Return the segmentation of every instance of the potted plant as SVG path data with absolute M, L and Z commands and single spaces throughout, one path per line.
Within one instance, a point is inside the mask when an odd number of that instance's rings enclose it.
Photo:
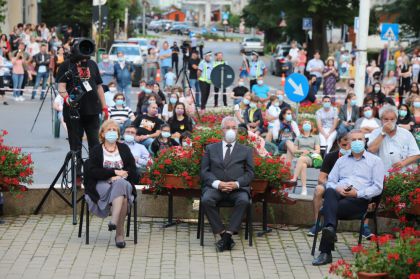
M 268 157 L 254 156 L 255 173 L 254 180 L 251 184 L 251 188 L 253 193 L 264 193 L 269 184 L 271 189 L 275 190 L 273 193 L 277 194 L 283 190 L 284 190 L 285 186 L 284 182 L 290 180 L 291 176 L 291 172 L 290 167 L 285 161 L 285 160 L 278 156 L 272 157 Z
M 32 178 L 33 172 L 33 162 L 30 154 L 26 154 L 22 153 L 21 148 L 8 146 L 4 144 L 4 137 L 8 134 L 6 130 L 1 130 L 0 133 L 0 191 L 5 192 L 10 192 L 18 197 L 21 197 L 21 193 L 27 191 L 26 185 L 32 184 L 33 180 Z
M 174 188 L 200 188 L 199 180 L 200 164 L 200 158 L 193 148 L 184 148 L 179 146 L 175 146 L 160 151 L 159 156 L 154 159 L 153 163 L 149 167 L 149 173 L 148 178 L 154 187 L 158 190 L 162 187 L 171 189 Z
M 341 259 L 334 263 L 330 267 L 329 272 L 345 278 L 411 278 L 420 273 L 420 242 L 419 240 L 420 232 L 409 226 L 398 232 L 396 237 L 389 235 L 385 235 L 377 237 L 372 237 L 370 245 L 366 248 L 361 245 L 353 247 L 352 251 L 355 257 L 353 263 L 349 263 Z M 378 243 L 380 250 L 376 251 L 376 243 Z
M 389 214 L 389 212 L 395 215 L 399 219 L 401 226 L 405 226 L 408 220 L 407 216 L 408 214 L 415 215 L 420 215 L 420 166 L 418 166 L 414 169 L 408 169 L 403 172 L 397 169 L 390 170 L 390 174 L 385 179 L 381 203 L 380 207 L 383 215 Z

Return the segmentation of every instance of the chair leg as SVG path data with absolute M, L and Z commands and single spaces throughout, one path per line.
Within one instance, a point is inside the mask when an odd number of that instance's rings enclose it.
M 201 215 L 200 218 L 200 223 L 201 221 L 200 228 L 200 246 L 204 246 L 204 218 L 205 212 L 204 207 L 203 207 L 200 214 Z
M 315 233 L 314 237 L 311 251 L 311 255 L 314 256 L 315 254 L 316 245 L 317 241 L 318 234 L 320 229 L 320 225 L 321 211 L 319 211 L 317 219 L 315 225 Z
M 199 207 L 198 218 L 197 229 L 196 238 L 199 239 L 200 239 L 201 225 L 201 213 L 202 209 L 201 198 L 200 200 Z
M 86 206 L 86 244 L 89 244 L 89 213 L 88 206 Z
M 81 238 L 83 222 L 84 210 L 85 203 L 85 199 L 83 198 L 81 201 L 81 209 L 80 213 L 79 226 L 78 237 Z
M 253 218 L 252 207 L 252 203 L 250 203 L 249 208 L 248 216 L 247 217 L 249 225 L 248 226 L 249 242 L 249 246 L 252 247 L 253 245 Z
M 378 235 L 378 229 L 377 222 L 377 218 L 376 214 L 373 215 L 374 229 L 374 233 L 377 238 Z M 378 253 L 380 250 L 378 241 L 376 241 L 376 249 Z
M 129 237 L 130 233 L 131 221 L 131 211 L 132 209 L 130 205 L 130 209 L 127 215 L 127 226 L 126 233 L 126 237 Z
M 136 198 L 135 198 L 133 206 L 134 222 L 134 244 L 137 244 L 138 233 L 138 229 L 137 224 L 138 226 L 137 213 L 138 213 L 137 210 L 137 202 Z
M 365 217 L 361 218 L 361 222 L 360 227 L 358 241 L 358 245 L 361 245 L 362 241 L 362 237 L 364 225 L 365 218 L 363 218 Z
M 245 240 L 248 240 L 249 234 L 249 208 L 247 211 L 246 221 L 245 234 Z

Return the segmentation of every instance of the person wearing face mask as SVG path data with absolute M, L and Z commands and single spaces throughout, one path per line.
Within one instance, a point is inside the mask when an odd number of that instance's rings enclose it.
M 338 135 L 346 134 L 351 130 L 354 128 L 355 123 L 359 117 L 359 107 L 357 106 L 357 102 L 356 95 L 353 93 L 349 93 L 346 98 L 344 103 L 340 108 L 340 109 L 338 117 L 340 122 L 339 126 L 337 130 Z
M 161 128 L 161 132 L 159 136 L 152 142 L 150 149 L 154 156 L 158 156 L 159 151 L 173 146 L 178 146 L 179 144 L 176 140 L 171 137 L 170 125 L 166 124 L 162 124 Z
M 363 116 L 358 119 L 355 124 L 354 128 L 362 130 L 365 135 L 366 138 L 369 138 L 371 132 L 381 126 L 380 120 L 374 117 L 373 114 L 373 110 L 371 106 L 366 104 L 363 108 Z
M 106 105 L 108 108 L 115 105 L 114 98 L 115 94 L 117 93 L 117 89 L 114 82 L 111 82 L 107 85 L 103 84 L 102 86 L 104 93 L 105 101 Z
M 146 114 L 138 114 L 136 118 L 131 124 L 137 128 L 137 133 L 135 137 L 136 141 L 146 146 L 148 149 L 154 139 L 160 135 L 161 131 L 161 126 L 164 122 L 158 117 L 158 107 L 156 103 L 149 103 Z
M 269 99 L 268 94 L 270 90 L 270 89 L 266 84 L 265 86 L 263 78 L 261 75 L 257 80 L 257 84 L 253 85 L 252 88 L 252 94 L 253 94 L 259 98 L 262 103 L 263 103 Z
M 150 155 L 146 147 L 140 144 L 135 141 L 135 137 L 137 129 L 134 126 L 130 125 L 125 129 L 123 137 L 125 143 L 129 148 L 134 158 L 136 166 L 137 173 L 140 175 L 146 172 L 147 170 L 147 165 L 151 159 Z
M 256 96 L 252 96 L 248 107 L 245 111 L 245 118 L 244 118 L 247 129 L 259 135 L 263 132 L 263 123 L 264 121 L 261 110 L 258 107 L 259 102 L 259 98 Z
M 108 84 L 112 82 L 114 78 L 114 64 L 110 62 L 109 56 L 107 53 L 103 53 L 102 56 L 102 61 L 98 63 L 98 65 L 99 71 L 103 81 L 103 84 Z
M 206 106 L 210 94 L 211 82 L 211 78 L 210 80 L 212 70 L 213 68 L 213 64 L 211 61 L 212 52 L 210 51 L 205 53 L 204 58 L 199 64 L 197 73 L 201 95 L 201 112 L 204 113 Z
M 398 108 L 398 113 L 397 126 L 405 129 L 411 132 L 414 125 L 414 123 L 410 110 L 408 106 L 403 104 L 399 104 L 401 105 Z
M 337 142 L 339 150 L 334 151 L 327 154 L 324 159 L 321 167 L 318 179 L 318 184 L 315 189 L 313 201 L 314 216 L 314 220 L 317 221 L 319 211 L 322 205 L 322 200 L 326 189 L 325 187 L 328 179 L 328 175 L 333 168 L 337 160 L 341 157 L 347 155 L 351 153 L 350 146 L 350 142 L 347 133 L 345 134 L 340 134 L 337 138 Z M 315 223 L 311 228 L 307 234 L 309 236 L 315 236 Z
M 145 101 L 141 109 L 141 113 L 143 114 L 147 114 L 149 104 L 157 104 L 158 106 L 158 112 L 157 116 L 160 118 L 161 118 L 162 108 L 161 110 L 162 104 L 160 101 L 160 99 L 157 95 L 153 94 L 149 94 L 151 95 L 147 96 Z
M 185 148 L 192 147 L 192 134 L 188 131 L 186 131 L 181 134 L 180 143 L 180 145 Z
M 154 82 L 157 80 L 156 79 L 157 70 L 159 66 L 158 59 L 158 55 L 155 53 L 157 52 L 156 48 L 149 48 L 148 53 L 146 65 L 147 69 L 147 81 L 150 82 Z
M 231 97 L 233 100 L 234 105 L 240 104 L 241 101 L 244 96 L 250 90 L 246 87 L 245 86 L 244 80 L 245 79 L 241 78 L 238 80 L 238 84 L 234 89 L 233 87 L 233 92 L 231 95 Z
M 279 131 L 278 129 L 277 135 L 273 133 L 268 132 L 266 139 L 269 142 L 274 141 L 280 151 L 287 152 L 287 159 L 290 163 L 293 158 L 294 147 L 293 143 L 296 137 L 300 136 L 299 128 L 297 124 L 293 119 L 292 114 L 292 110 L 289 108 L 285 108 L 287 109 L 282 110 L 279 118 L 280 122 Z
M 315 266 L 325 265 L 332 262 L 332 258 L 331 251 L 333 250 L 336 236 L 336 230 L 338 219 L 343 219 L 360 214 L 364 214 L 367 210 L 371 199 L 378 196 L 382 193 L 385 173 L 383 162 L 380 158 L 365 150 L 365 138 L 364 133 L 360 130 L 354 129 L 349 133 L 351 154 L 340 157 L 335 164 L 328 176 L 324 198 L 323 209 L 324 221 L 322 231 L 322 235 L 319 247 L 320 253 L 318 257 L 313 260 L 312 264 Z
M 420 96 L 413 98 L 413 100 L 411 109 L 412 111 L 412 118 L 414 123 L 413 128 L 413 135 L 415 136 L 417 143 L 420 149 Z
M 252 56 L 251 60 L 249 64 L 249 70 L 250 88 L 252 91 L 253 86 L 257 84 L 257 78 L 265 76 L 268 70 L 265 65 L 264 61 L 263 61 L 259 59 L 259 54 L 256 52 L 252 52 Z
M 119 124 L 121 134 L 123 134 L 126 127 L 128 127 L 135 118 L 134 114 L 131 109 L 127 106 L 125 104 L 125 99 L 124 94 L 120 93 L 117 93 L 114 97 L 114 99 L 115 105 L 111 107 L 108 108 L 108 112 L 109 118 L 113 120 Z
M 373 90 L 371 93 L 367 94 L 367 97 L 369 97 L 373 99 L 373 104 L 375 107 L 379 107 L 382 106 L 385 102 L 386 97 L 384 93 L 381 90 L 381 84 L 379 83 L 375 83 L 373 86 Z
M 420 158 L 420 152 L 413 135 L 407 130 L 397 126 L 398 109 L 394 106 L 386 105 L 381 108 L 379 113 L 382 124 L 382 126 L 371 133 L 369 137 L 368 148 L 369 152 L 376 153 L 381 158 L 385 166 L 387 172 L 391 169 L 399 169 L 403 172 L 407 166 L 417 162 Z
M 405 99 L 406 104 L 410 106 L 411 106 L 414 100 L 414 98 L 416 98 L 420 96 L 419 87 L 417 82 L 412 82 L 411 86 L 411 90 L 410 91 Z
M 106 120 L 102 125 L 99 132 L 99 140 L 101 144 L 94 147 L 89 154 L 89 160 L 86 165 L 85 174 L 88 178 L 85 187 L 85 197 L 89 212 L 102 218 L 107 218 L 111 212 L 111 220 L 108 224 L 108 231 L 116 230 L 115 243 L 118 248 L 123 248 L 127 245 L 124 240 L 124 223 L 127 212 L 134 201 L 135 189 L 133 185 L 139 181 L 139 177 L 136 171 L 135 160 L 128 146 L 117 141 L 119 137 L 119 128 L 117 123 L 113 120 Z
M 238 123 L 235 117 L 229 116 L 223 119 L 221 125 L 223 133 L 223 141 L 216 143 L 207 145 L 201 162 L 201 180 L 203 184 L 201 201 L 205 215 L 206 214 L 214 234 L 219 234 L 221 238 L 216 244 L 216 248 L 220 252 L 227 250 L 232 250 L 235 244 L 232 238 L 233 235 L 239 232 L 243 217 L 249 207 L 250 191 L 250 184 L 254 177 L 254 171 L 253 152 L 252 148 L 241 144 L 237 142 Z M 223 224 L 216 204 L 226 200 L 231 201 L 235 204 L 227 226 Z
M 186 131 L 192 132 L 193 130 L 193 123 L 191 118 L 187 115 L 186 110 L 184 103 L 177 103 L 175 106 L 174 111 L 175 111 L 174 115 L 170 118 L 169 117 L 168 123 L 170 126 L 170 130 L 173 138 L 179 142 L 182 133 Z
M 152 87 L 152 93 L 156 94 L 160 99 L 161 105 L 158 105 L 162 108 L 163 108 L 163 104 L 167 103 L 166 102 L 166 97 L 164 93 L 162 91 L 160 87 L 159 83 L 155 82 Z
M 329 153 L 333 145 L 337 135 L 336 129 L 338 125 L 339 121 L 337 109 L 331 105 L 331 98 L 328 96 L 324 96 L 322 99 L 323 108 L 319 109 L 316 113 L 317 124 L 319 131 L 320 146 L 326 146 L 326 153 Z
M 307 179 L 307 175 L 306 171 L 308 167 L 313 167 L 313 161 L 310 154 L 320 154 L 320 141 L 318 135 L 312 135 L 312 123 L 308 120 L 304 120 L 302 123 L 302 132 L 300 136 L 296 137 L 294 144 L 294 148 L 292 154 L 295 154 L 295 157 L 298 157 L 297 163 L 295 168 L 293 177 L 290 182 L 296 183 L 299 176 L 301 180 L 302 186 L 302 190 L 301 195 L 307 195 L 307 190 L 306 185 Z
M 249 92 L 247 92 L 243 97 L 240 103 L 235 105 L 234 107 L 235 117 L 236 117 L 238 121 L 240 126 L 245 127 L 246 127 L 245 118 L 245 113 L 249 107 L 249 106 L 251 99 L 251 93 Z
M 290 108 L 290 104 L 288 104 L 285 100 L 285 96 L 284 91 L 280 90 L 276 90 L 276 95 L 279 101 L 279 107 L 282 111 L 287 108 Z M 268 108 L 271 104 L 271 102 L 270 101 L 267 105 Z
M 271 142 L 272 139 L 276 140 L 277 139 L 280 127 L 280 116 L 281 110 L 279 106 L 279 101 L 276 95 L 271 95 L 269 99 L 271 104 L 266 111 L 265 119 L 268 123 L 268 129 L 266 137 L 266 141 Z
M 177 94 L 175 93 L 171 93 L 169 97 L 169 103 L 164 105 L 162 112 L 162 117 L 164 121 L 168 121 L 168 119 L 172 117 L 174 114 L 175 109 L 175 105 L 179 102 L 179 98 Z
M 126 59 L 123 52 L 118 52 L 117 55 L 117 60 L 114 65 L 114 77 L 116 81 L 117 85 L 118 92 L 122 92 L 124 95 L 126 99 L 127 106 L 131 106 L 131 89 L 132 79 L 134 75 L 134 67 L 131 62 L 126 61 Z
M 136 107 L 136 115 L 141 114 L 143 110 L 143 106 L 146 105 L 147 105 L 147 101 L 150 96 L 154 95 L 156 98 L 157 100 L 158 96 L 157 95 L 153 93 L 152 89 L 153 85 L 153 83 L 143 83 L 141 82 L 140 92 L 138 95 L 137 99 L 138 99 Z

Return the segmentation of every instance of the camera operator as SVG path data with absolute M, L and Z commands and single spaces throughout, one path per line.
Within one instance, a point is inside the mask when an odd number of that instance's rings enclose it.
M 183 55 L 183 67 L 184 67 L 189 64 L 188 63 L 190 58 L 191 52 L 191 47 L 187 40 L 183 41 L 181 48 Z
M 99 115 L 102 111 L 105 115 L 104 118 L 107 119 L 108 110 L 106 106 L 101 76 L 96 62 L 92 61 L 90 57 L 94 52 L 95 45 L 90 39 L 78 38 L 73 41 L 72 45 L 70 58 L 65 60 L 61 65 L 57 73 L 58 87 L 58 91 L 64 100 L 63 117 L 68 129 L 70 149 L 78 152 L 77 156 L 80 162 L 81 158 L 82 139 L 84 131 L 87 137 L 89 150 L 99 143 L 98 137 L 99 127 Z M 77 174 L 80 175 L 80 170 L 81 164 L 78 164 Z

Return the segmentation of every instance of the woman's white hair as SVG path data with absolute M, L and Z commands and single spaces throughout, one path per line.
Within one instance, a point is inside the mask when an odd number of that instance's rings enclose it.
M 394 106 L 389 104 L 387 104 L 383 106 L 379 111 L 379 118 L 382 119 L 382 118 L 385 113 L 392 112 L 394 113 L 397 118 L 398 116 L 398 111 L 397 107 Z

